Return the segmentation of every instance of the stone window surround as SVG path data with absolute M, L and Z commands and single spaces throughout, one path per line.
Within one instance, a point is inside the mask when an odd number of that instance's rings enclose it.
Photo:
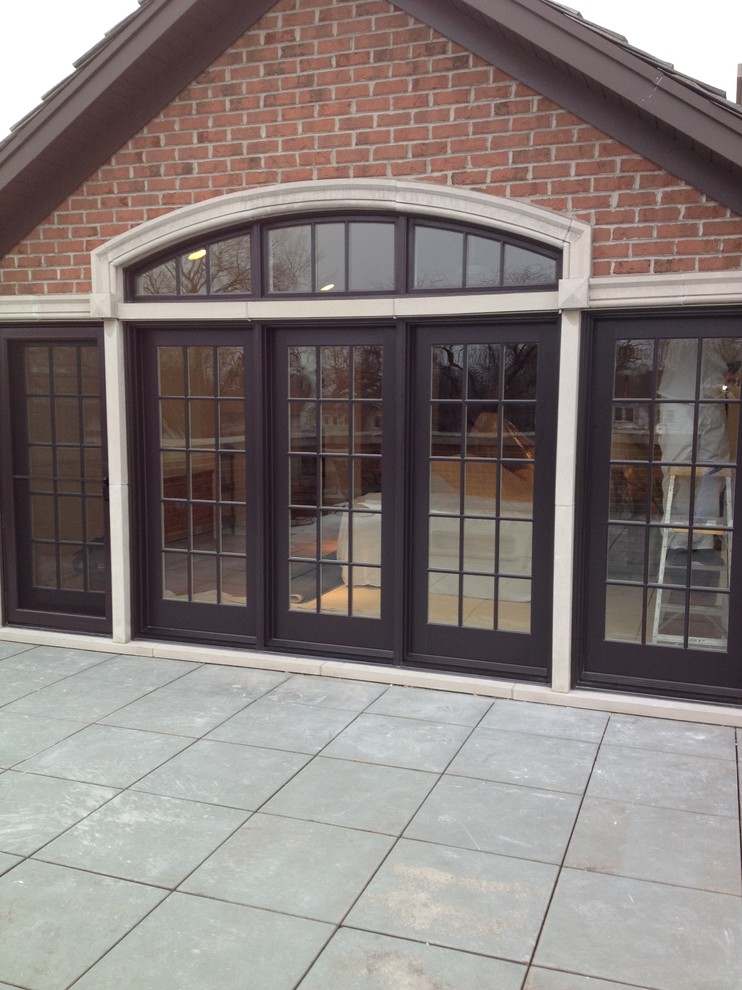
M 0 321 L 27 324 L 96 319 L 104 324 L 110 487 L 113 633 L 111 639 L 99 639 L 98 648 L 139 655 L 210 659 L 214 662 L 259 666 L 418 685 L 578 706 L 742 725 L 739 709 L 688 702 L 637 698 L 594 691 L 571 691 L 578 398 L 582 313 L 592 309 L 742 304 L 742 272 L 674 273 L 659 275 L 591 277 L 591 228 L 584 222 L 518 201 L 421 182 L 349 179 L 294 183 L 245 190 L 181 208 L 125 232 L 91 252 L 92 292 L 88 295 L 64 295 L 0 297 Z M 488 227 L 545 243 L 563 251 L 563 275 L 556 292 L 486 293 L 469 296 L 412 296 L 376 298 L 302 299 L 303 320 L 362 318 L 390 319 L 560 312 L 561 328 L 554 564 L 554 618 L 551 686 L 502 681 L 249 652 L 133 641 L 130 598 L 129 483 L 127 459 L 124 326 L 126 321 L 258 321 L 296 318 L 292 299 L 222 301 L 124 302 L 124 270 L 148 256 L 188 239 L 212 234 L 235 223 L 308 212 L 356 212 L 366 209 L 402 212 Z M 27 642 L 94 646 L 90 637 L 5 628 L 1 638 Z

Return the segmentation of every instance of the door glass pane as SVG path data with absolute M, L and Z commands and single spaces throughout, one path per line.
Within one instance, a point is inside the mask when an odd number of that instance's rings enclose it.
M 428 527 L 429 621 L 448 625 L 530 632 L 530 580 L 518 576 L 531 574 L 536 401 L 522 401 L 535 389 L 535 344 L 472 344 L 468 345 L 438 345 L 432 349 L 431 434 L 430 490 Z M 441 368 L 459 366 L 467 373 L 453 381 L 466 381 L 466 392 L 456 401 L 436 401 L 442 383 Z M 518 602 L 518 609 L 508 608 L 511 601 Z
M 160 387 L 186 389 L 184 399 L 160 399 L 161 419 L 160 465 L 161 493 L 162 599 L 231 605 L 246 604 L 246 558 L 247 550 L 245 454 L 246 426 L 243 398 L 244 352 L 240 347 L 202 345 L 157 348 Z
M 217 348 L 218 372 L 218 393 L 220 397 L 244 397 L 244 353 L 242 347 L 230 346 L 221 346 Z
M 184 348 L 177 346 L 164 346 L 157 347 L 160 395 L 165 396 L 185 396 L 184 364 Z
M 739 370 L 742 351 L 741 338 L 669 338 L 657 340 L 618 340 L 615 350 L 610 482 L 607 536 L 607 572 L 608 584 L 605 633 L 609 639 L 672 647 L 725 651 L 727 647 L 728 588 L 732 549 L 732 511 L 736 473 L 734 464 L 739 411 Z
M 373 399 L 380 399 L 382 395 L 382 349 L 380 345 L 364 345 L 353 347 L 354 394 L 356 398 Z
M 106 508 L 104 500 L 102 433 L 98 348 L 95 344 L 73 343 L 20 346 L 23 373 L 20 377 L 25 391 L 19 407 L 27 412 L 21 433 L 24 443 L 21 457 L 30 480 L 23 480 L 26 523 L 20 528 L 31 544 L 18 549 L 24 558 L 18 562 L 24 578 L 21 585 L 48 591 L 85 593 L 78 606 L 71 597 L 49 604 L 54 610 L 101 616 L 105 614 L 105 593 L 108 582 L 108 552 L 106 544 Z M 34 599 L 27 607 L 36 608 L 41 600 Z
M 289 608 L 293 611 L 310 611 L 317 614 L 380 617 L 382 507 L 381 502 L 381 449 L 382 405 L 380 401 L 381 350 L 373 346 L 324 346 L 313 348 L 289 347 L 288 398 L 290 504 L 289 521 Z M 317 394 L 313 382 L 315 368 L 321 368 L 320 396 L 308 403 L 292 397 L 299 393 Z M 298 387 L 300 367 L 307 383 Z M 317 452 L 317 421 L 320 425 L 320 448 Z

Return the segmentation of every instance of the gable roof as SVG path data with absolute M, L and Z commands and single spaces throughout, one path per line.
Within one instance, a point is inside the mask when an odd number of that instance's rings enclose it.
M 742 109 L 718 91 L 676 71 L 672 66 L 630 46 L 623 37 L 583 19 L 579 13 L 549 0 L 394 0 L 395 5 L 554 101 L 742 215 Z M 140 7 L 75 63 L 75 71 L 47 94 L 41 105 L 19 123 L 0 147 L 0 256 L 9 250 L 273 6 L 276 0 L 139 0 Z

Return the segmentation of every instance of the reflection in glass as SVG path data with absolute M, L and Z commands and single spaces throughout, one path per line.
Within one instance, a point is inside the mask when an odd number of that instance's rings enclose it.
M 162 576 L 163 598 L 187 601 L 189 597 L 188 562 L 188 555 L 184 553 L 165 551 L 162 555 L 163 576 Z
M 244 349 L 240 347 L 221 346 L 217 348 L 218 370 L 218 396 L 223 397 L 244 397 Z
M 395 252 L 394 248 L 395 228 L 393 223 L 351 222 L 349 226 L 349 266 L 350 280 L 349 289 L 353 292 L 373 292 L 392 291 L 395 286 Z
M 378 345 L 364 345 L 352 347 L 352 360 L 354 372 L 354 394 L 356 398 L 375 399 L 381 399 L 382 393 L 382 348 Z
M 503 284 L 511 286 L 530 286 L 555 284 L 557 280 L 557 264 L 556 260 L 526 249 L 505 243 L 504 248 L 504 261 Z
M 233 502 L 244 503 L 246 499 L 246 463 L 244 454 L 226 454 L 222 453 L 219 457 L 220 475 L 220 495 L 221 501 L 226 503 Z
M 49 366 L 49 348 L 38 346 L 28 346 L 25 351 L 25 361 L 26 391 L 28 395 L 37 394 L 50 394 L 51 386 Z
M 333 506 L 348 502 L 350 497 L 348 473 L 349 469 L 347 456 L 326 456 L 321 459 L 321 506 Z
M 209 245 L 209 253 L 210 290 L 212 294 L 247 294 L 251 292 L 251 256 L 249 235 L 242 235 Z
M 52 359 L 54 378 L 54 391 L 58 396 L 63 394 L 77 396 L 80 392 L 78 373 L 78 348 L 73 346 L 58 345 L 53 348 Z
M 504 381 L 504 399 L 523 400 L 532 400 L 536 398 L 537 380 L 537 345 L 533 343 L 517 343 L 503 346 Z
M 341 568 L 336 564 L 321 564 L 320 568 L 321 584 L 321 595 L 319 601 L 319 612 L 324 613 L 346 615 L 350 614 L 350 586 L 342 581 Z
M 493 630 L 494 625 L 495 580 L 493 576 L 464 574 L 462 581 L 462 619 L 461 623 L 463 627 Z
M 618 340 L 615 351 L 614 385 L 608 537 L 607 579 L 631 583 L 634 587 L 607 586 L 606 634 L 609 638 L 683 648 L 725 650 L 727 646 L 728 577 L 731 558 L 731 510 L 734 482 L 732 460 L 736 442 L 739 402 L 739 369 L 742 358 L 742 340 L 735 338 L 667 338 L 659 340 Z
M 479 573 L 494 574 L 495 566 L 497 525 L 495 520 L 475 519 L 464 519 L 464 542 L 463 565 L 464 570 Z
M 244 556 L 246 549 L 247 523 L 247 511 L 244 506 L 229 505 L 221 507 L 221 525 L 222 551 L 226 554 L 240 554 Z M 242 591 L 244 595 L 244 585 Z
M 645 520 L 649 509 L 651 519 L 658 520 L 662 517 L 662 474 L 658 467 L 651 471 L 649 467 L 639 464 L 620 464 L 611 466 L 611 476 L 609 510 L 610 520 L 625 519 Z
M 245 455 L 229 451 L 244 451 L 246 429 L 243 398 L 244 350 L 238 347 L 200 345 L 181 348 L 158 347 L 158 377 L 161 387 L 183 391 L 183 370 L 187 369 L 187 396 L 183 399 L 160 399 L 161 428 L 162 538 L 162 548 L 181 548 L 184 553 L 163 556 L 163 597 L 215 604 L 229 600 L 229 604 L 244 603 L 247 589 L 235 587 L 239 575 L 245 573 L 246 525 L 244 502 L 246 498 Z M 228 570 L 219 560 L 224 551 L 235 555 Z M 229 593 L 219 583 L 228 572 L 231 583 Z
M 350 408 L 348 403 L 322 402 L 321 407 L 321 451 L 349 451 L 349 420 Z
M 466 239 L 467 251 L 466 274 L 466 287 L 489 287 L 499 286 L 500 282 L 501 245 L 499 242 L 484 238 L 468 235 Z
M 177 292 L 177 259 L 171 259 L 148 270 L 138 275 L 135 280 L 135 293 L 139 296 L 175 296 Z
M 501 519 L 499 528 L 498 573 L 509 574 L 531 575 L 532 563 L 532 541 L 533 523 L 529 520 L 523 520 Z M 528 600 L 517 598 L 513 600 Z
M 179 295 L 205 295 L 207 290 L 207 253 L 205 249 L 196 249 L 182 255 L 180 259 L 180 270 Z
M 82 499 L 76 497 L 58 496 L 57 501 L 58 523 L 58 531 L 59 539 L 63 541 L 80 541 L 84 540 L 83 505 Z
M 218 406 L 219 430 L 219 447 L 237 450 L 244 450 L 246 441 L 244 407 L 243 402 L 239 400 L 221 400 Z
M 210 346 L 190 346 L 188 350 L 188 382 L 189 396 L 214 396 L 214 349 Z
M 654 394 L 654 361 L 655 351 L 654 340 L 621 340 L 616 342 L 614 381 L 614 394 L 616 398 L 651 398 Z
M 203 446 L 207 444 L 213 448 L 215 441 L 214 417 L 215 409 L 213 401 L 204 399 L 191 399 L 188 404 L 189 412 L 190 443 L 194 446 Z
M 381 516 L 381 411 L 380 395 L 381 348 L 363 345 L 340 347 L 329 345 L 310 349 L 289 347 L 289 388 L 288 411 L 291 451 L 289 458 L 291 512 L 289 518 L 290 608 L 295 611 L 379 617 L 380 602 Z M 297 394 L 316 394 L 314 368 L 321 368 L 320 398 L 307 402 L 291 397 Z M 317 417 L 321 428 L 321 443 L 317 451 Z M 299 388 L 299 367 L 306 379 Z M 375 401 L 365 401 L 366 389 Z
M 86 548 L 81 544 L 59 545 L 59 585 L 61 590 L 76 591 L 86 591 L 85 584 L 83 556 Z
M 192 570 L 192 587 L 191 600 L 212 603 L 217 603 L 217 557 L 213 555 L 195 554 L 190 554 Z
M 181 447 L 185 445 L 185 430 L 186 408 L 185 402 L 180 400 L 164 399 L 160 401 L 160 444 L 164 447 Z
M 320 348 L 321 358 L 321 398 L 327 398 L 348 399 L 350 386 L 350 373 L 351 351 L 348 347 L 325 346 Z
M 345 267 L 345 225 L 341 223 L 324 223 L 316 225 L 316 290 L 323 292 L 342 292 L 346 290 Z
M 458 457 L 461 452 L 463 406 L 459 403 L 431 403 L 431 455 L 437 456 Z
M 246 560 L 244 556 L 222 556 L 219 560 L 220 567 L 221 589 L 219 601 L 220 605 L 243 606 L 248 602 L 246 593 L 247 581 Z
M 458 400 L 464 397 L 464 345 L 443 345 L 435 345 L 432 349 L 432 370 L 431 399 Z
M 382 426 L 381 403 L 358 402 L 353 404 L 353 452 L 358 453 L 368 453 L 381 454 Z
M 33 540 L 53 540 L 55 536 L 55 530 L 54 511 L 55 501 L 53 496 L 33 495 L 31 499 L 31 527 Z
M 414 276 L 413 287 L 417 289 L 426 288 L 436 290 L 461 287 L 463 283 L 463 255 L 464 235 L 458 232 L 421 226 L 417 226 L 415 230 L 414 243 Z
M 29 470 L 31 477 L 31 486 L 34 491 L 53 491 L 53 477 L 54 473 L 53 464 L 53 448 L 49 446 L 43 447 L 38 446 L 29 448 Z
M 607 640 L 635 642 L 641 642 L 643 613 L 644 591 L 642 587 L 637 587 L 614 585 L 608 585 L 606 589 L 606 606 L 605 635 Z
M 293 398 L 306 398 L 316 396 L 317 392 L 317 348 L 308 346 L 295 346 L 289 348 L 289 395 Z
M 35 543 L 31 547 L 32 557 L 32 571 L 34 587 L 39 588 L 56 589 L 58 581 L 57 555 L 55 545 Z
M 530 631 L 533 499 L 535 470 L 534 453 L 536 403 L 496 400 L 500 393 L 501 355 L 506 354 L 506 380 L 510 371 L 509 396 L 532 395 L 535 388 L 535 345 L 502 345 L 472 344 L 459 347 L 456 361 L 467 370 L 467 394 L 458 401 L 431 402 L 431 446 L 430 483 L 428 557 L 430 622 L 494 629 L 496 616 L 512 631 Z M 464 415 L 467 423 L 465 450 L 461 451 L 460 431 Z M 434 354 L 432 367 L 434 390 L 441 359 Z M 459 570 L 463 572 L 463 585 L 459 580 Z
M 23 346 L 23 384 L 25 388 L 25 455 L 29 477 L 25 484 L 24 498 L 28 500 L 31 574 L 35 587 L 84 592 L 105 591 L 108 567 L 103 499 L 101 438 L 102 430 L 98 375 L 98 349 L 93 344 L 65 344 Z M 84 608 L 97 615 L 99 606 L 87 600 Z
M 531 632 L 531 607 L 532 585 L 531 580 L 511 578 L 499 578 L 498 583 L 498 609 L 497 628 L 501 631 L 507 631 L 527 634 Z
M 81 391 L 83 395 L 96 396 L 100 395 L 100 371 L 98 361 L 98 352 L 97 347 L 87 346 L 80 347 L 81 387 Z
M 161 396 L 185 396 L 184 369 L 184 351 L 183 347 L 166 346 L 157 348 L 158 362 L 159 389 Z
M 501 347 L 495 344 L 470 344 L 467 349 L 467 399 L 494 400 L 500 398 L 500 381 Z
M 26 404 L 28 437 L 30 443 L 44 443 L 48 444 L 52 442 L 52 423 L 51 402 L 49 398 L 28 398 Z
M 280 293 L 306 293 L 311 291 L 312 261 L 311 236 L 312 227 L 308 225 L 275 228 L 268 232 L 268 266 L 269 292 Z
M 645 528 L 641 526 L 609 525 L 608 530 L 607 563 L 607 580 L 634 582 L 640 584 L 644 581 L 645 563 Z
M 71 397 L 69 398 L 58 398 L 54 400 L 55 432 L 55 439 L 57 443 L 80 444 L 80 399 Z

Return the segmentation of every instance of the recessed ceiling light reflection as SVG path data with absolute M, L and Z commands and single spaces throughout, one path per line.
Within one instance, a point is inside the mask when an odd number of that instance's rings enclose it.
M 319 291 L 324 292 L 328 292 L 334 289 L 335 287 L 335 283 L 330 282 L 322 286 Z
M 206 256 L 206 249 L 202 248 L 196 250 L 192 252 L 187 255 L 187 259 L 190 261 L 200 260 L 202 258 Z

